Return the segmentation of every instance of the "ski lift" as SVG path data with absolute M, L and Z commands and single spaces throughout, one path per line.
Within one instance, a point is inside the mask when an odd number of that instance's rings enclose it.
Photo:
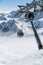
M 25 19 L 26 21 L 24 22 L 28 22 L 28 20 L 30 20 L 34 18 L 34 16 L 33 12 L 30 12 L 25 14 Z

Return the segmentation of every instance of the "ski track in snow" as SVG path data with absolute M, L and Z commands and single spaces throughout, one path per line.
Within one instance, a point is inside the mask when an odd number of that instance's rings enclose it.
M 11 63 L 7 65 L 30 65 L 28 64 L 33 65 L 43 65 L 43 50 L 38 51 L 40 50 L 37 51 L 39 52 L 34 53 L 29 56 L 23 58 L 19 60 L 14 61 Z

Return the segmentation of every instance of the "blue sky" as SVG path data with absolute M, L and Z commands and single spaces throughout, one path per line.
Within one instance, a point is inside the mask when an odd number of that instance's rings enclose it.
M 17 8 L 17 5 L 22 5 L 27 3 L 28 2 L 29 3 L 33 0 L 0 0 L 0 10 L 5 11 L 13 10 Z

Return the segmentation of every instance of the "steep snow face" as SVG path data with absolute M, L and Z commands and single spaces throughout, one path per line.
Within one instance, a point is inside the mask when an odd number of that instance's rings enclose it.
M 10 31 L 9 30 L 8 26 L 6 22 L 2 22 L 0 25 L 0 30 L 4 32 Z
M 4 16 L 0 16 L 0 20 L 7 20 Z
M 5 32 L 11 31 L 12 32 L 16 32 L 17 26 L 15 20 L 10 20 L 7 22 L 2 22 L 0 25 L 0 30 L 4 32 L 7 31 Z
M 15 14 L 17 12 L 15 11 L 11 11 L 10 14 Z
M 16 27 L 17 28 L 15 20 L 9 20 L 7 23 L 8 26 L 10 31 L 16 31 Z
M 17 11 L 11 11 L 8 16 L 10 18 L 15 18 L 16 13 L 20 10 L 15 10 Z

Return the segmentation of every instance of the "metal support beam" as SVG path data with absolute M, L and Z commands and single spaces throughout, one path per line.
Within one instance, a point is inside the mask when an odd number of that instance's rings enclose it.
M 32 21 L 31 22 L 31 23 L 34 33 L 38 46 L 39 49 L 43 49 L 43 47 L 40 39 L 36 30 Z

